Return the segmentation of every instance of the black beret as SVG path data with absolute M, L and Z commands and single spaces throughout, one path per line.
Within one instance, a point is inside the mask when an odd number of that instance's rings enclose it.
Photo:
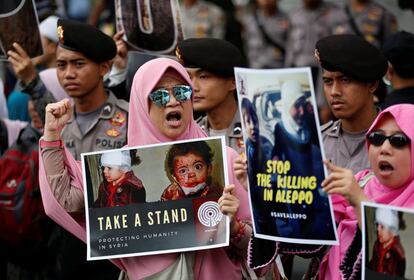
M 379 80 L 384 76 L 387 71 L 388 66 L 386 58 L 381 52 L 381 51 L 361 37 L 356 35 L 344 34 L 339 35 L 333 35 L 322 38 L 316 44 L 315 56 L 323 69 L 334 72 L 338 71 L 348 76 L 356 79 L 360 81 L 369 82 Z
M 184 67 L 193 68 L 200 68 L 220 76 L 227 77 L 234 77 L 234 67 L 246 67 L 246 62 L 238 48 L 229 42 L 220 39 L 212 38 L 191 38 L 179 42 L 176 49 L 176 56 Z
M 392 65 L 397 74 L 398 75 L 403 78 L 414 78 L 414 34 L 404 31 L 400 31 L 388 37 L 384 43 L 383 48 L 383 52 L 385 56 Z
M 115 56 L 117 51 L 115 43 L 113 39 L 98 29 L 90 25 L 76 21 L 61 19 L 59 19 L 57 25 L 57 29 L 59 40 L 59 46 L 72 51 L 80 52 L 88 58 L 98 63 L 110 60 Z

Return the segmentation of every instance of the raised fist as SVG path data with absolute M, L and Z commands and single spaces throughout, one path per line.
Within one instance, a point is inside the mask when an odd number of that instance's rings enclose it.
M 64 127 L 71 117 L 72 115 L 72 106 L 68 98 L 63 100 L 55 103 L 50 103 L 46 106 L 44 134 L 44 140 L 48 141 L 52 141 L 59 140 L 61 132 Z

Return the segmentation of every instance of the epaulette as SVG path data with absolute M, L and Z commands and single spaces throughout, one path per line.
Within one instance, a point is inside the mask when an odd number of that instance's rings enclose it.
M 116 104 L 116 106 L 127 112 L 129 111 L 129 103 L 126 101 L 122 99 L 117 99 Z

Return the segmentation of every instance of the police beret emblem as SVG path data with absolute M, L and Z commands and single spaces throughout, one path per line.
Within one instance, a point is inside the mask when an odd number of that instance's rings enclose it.
M 320 58 L 320 54 L 318 50 L 319 49 L 315 49 L 314 55 L 319 64 L 321 63 Z
M 184 65 L 185 64 L 183 59 L 182 56 L 180 49 L 179 50 L 178 45 L 175 50 L 175 54 L 180 63 Z
M 64 31 L 62 26 L 60 26 L 62 25 L 58 26 L 57 30 L 59 41 L 62 44 L 64 44 Z
M 60 24 L 58 27 L 57 33 L 58 31 L 59 42 L 62 44 L 66 43 L 65 42 L 63 35 L 63 28 Z

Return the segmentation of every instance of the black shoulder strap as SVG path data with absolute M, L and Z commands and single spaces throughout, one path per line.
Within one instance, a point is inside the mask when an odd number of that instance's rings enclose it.
M 8 131 L 6 125 L 2 119 L 0 119 L 0 156 L 2 156 L 5 151 L 8 147 Z
M 279 49 L 282 54 L 284 55 L 285 53 L 285 48 L 280 44 L 271 38 L 266 32 L 264 28 L 257 15 L 257 12 L 254 12 L 254 18 L 260 31 L 264 38 L 267 43 Z
M 361 32 L 356 23 L 354 17 L 353 17 L 349 6 L 347 4 L 345 7 L 345 11 L 348 17 L 348 20 L 351 27 L 355 34 L 364 38 L 364 34 Z M 379 34 L 378 34 L 375 36 L 378 41 L 382 44 L 383 42 L 383 35 L 385 27 L 385 11 L 382 7 L 382 15 L 380 24 L 380 29 Z
M 320 128 L 321 132 L 324 132 L 333 125 L 334 121 L 332 120 L 331 120 L 329 122 L 322 125 L 321 126 Z
M 350 25 L 352 29 L 355 33 L 355 34 L 359 36 L 364 37 L 362 33 L 359 29 L 355 21 L 354 17 L 353 17 L 349 6 L 347 4 L 345 7 L 345 11 L 348 17 L 348 20 Z

